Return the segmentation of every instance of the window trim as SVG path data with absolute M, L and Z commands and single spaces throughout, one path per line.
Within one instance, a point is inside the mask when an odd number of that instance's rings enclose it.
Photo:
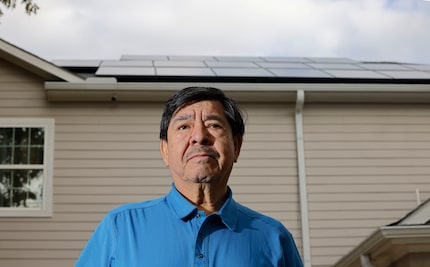
M 16 208 L 0 208 L 0 217 L 52 217 L 53 197 L 53 171 L 54 149 L 55 125 L 55 120 L 52 118 L 0 118 L 0 127 L 3 128 L 9 127 L 14 128 L 18 127 L 31 128 L 43 127 L 45 129 L 44 144 L 44 157 L 43 170 L 44 174 L 43 185 L 43 192 L 42 207 L 39 209 L 28 208 L 30 209 Z M 7 167 L 12 165 L 3 165 Z

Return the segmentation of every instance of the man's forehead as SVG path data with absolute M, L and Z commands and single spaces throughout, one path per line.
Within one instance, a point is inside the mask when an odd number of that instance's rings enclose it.
M 203 116 L 206 116 L 217 115 L 225 118 L 225 115 L 223 106 L 219 101 L 211 100 L 204 100 L 206 101 L 201 101 L 192 103 L 178 108 L 173 114 L 172 118 L 179 116 L 185 116 L 183 115 L 194 116 L 196 112 L 197 111 L 201 111 Z

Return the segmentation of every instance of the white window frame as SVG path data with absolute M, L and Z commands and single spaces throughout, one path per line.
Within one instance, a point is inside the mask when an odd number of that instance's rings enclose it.
M 21 127 L 26 128 L 44 128 L 44 152 L 43 171 L 44 175 L 43 180 L 43 189 L 42 208 L 6 208 L 0 207 L 0 217 L 52 217 L 53 183 L 53 170 L 54 148 L 55 120 L 51 118 L 0 118 L 0 128 L 17 128 Z M 0 165 L 0 169 L 16 169 L 18 165 Z M 29 165 L 23 165 L 28 167 Z

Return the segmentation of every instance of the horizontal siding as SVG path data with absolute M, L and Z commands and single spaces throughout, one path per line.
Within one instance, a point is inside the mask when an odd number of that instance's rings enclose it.
M 233 170 L 230 180 L 230 184 L 237 200 L 250 207 L 282 221 L 292 233 L 300 250 L 301 244 L 300 209 L 299 205 L 296 154 L 294 116 L 294 111 L 291 106 L 263 104 L 242 104 L 246 119 L 246 132 L 240 157 Z
M 54 215 L 50 218 L 0 218 L 0 266 L 22 267 L 30 265 L 34 267 L 72 266 L 93 230 L 109 210 L 124 203 L 147 200 L 164 195 L 170 188 L 170 175 L 160 157 L 158 134 L 163 103 L 47 103 L 42 80 L 0 60 L 0 117 L 53 117 L 56 122 L 54 175 Z M 326 267 L 331 266 L 380 226 L 396 221 L 416 206 L 416 189 L 420 189 L 422 201 L 430 196 L 430 108 L 425 105 L 374 105 L 306 104 L 304 111 L 305 150 L 312 258 L 314 267 Z M 281 220 L 292 232 L 301 249 L 300 207 L 298 200 L 297 170 L 294 116 L 294 107 L 275 104 L 241 103 L 247 118 L 246 133 L 241 155 L 233 170 L 230 182 L 235 198 L 243 204 Z
M 7 63 L 0 61 L 0 117 L 51 117 L 55 119 L 56 127 L 55 139 L 53 216 L 49 218 L 0 218 L 0 266 L 22 267 L 30 266 L 37 267 L 72 266 L 89 237 L 100 221 L 109 210 L 124 203 L 142 201 L 162 196 L 169 191 L 171 182 L 170 175 L 160 156 L 158 134 L 163 103 L 48 103 L 44 92 L 43 81 Z M 281 220 L 292 232 L 300 245 L 300 228 L 295 155 L 294 125 L 292 108 L 280 105 L 243 104 L 247 118 L 247 130 L 241 156 L 232 174 L 230 182 L 235 198 L 246 205 Z
M 430 196 L 430 184 L 428 180 L 430 172 L 430 107 L 426 105 L 368 105 L 314 104 L 305 106 L 304 117 L 306 167 L 307 172 L 311 245 L 313 266 L 324 267 L 331 266 L 355 247 L 379 227 L 395 222 L 416 207 L 416 189 L 420 189 L 422 201 Z

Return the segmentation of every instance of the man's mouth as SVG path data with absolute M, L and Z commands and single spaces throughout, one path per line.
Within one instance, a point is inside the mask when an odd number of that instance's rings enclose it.
M 201 158 L 211 158 L 218 159 L 219 157 L 219 153 L 209 148 L 205 147 L 199 147 L 191 149 L 189 152 L 186 153 L 185 157 L 187 160 L 188 161 L 189 160 Z

